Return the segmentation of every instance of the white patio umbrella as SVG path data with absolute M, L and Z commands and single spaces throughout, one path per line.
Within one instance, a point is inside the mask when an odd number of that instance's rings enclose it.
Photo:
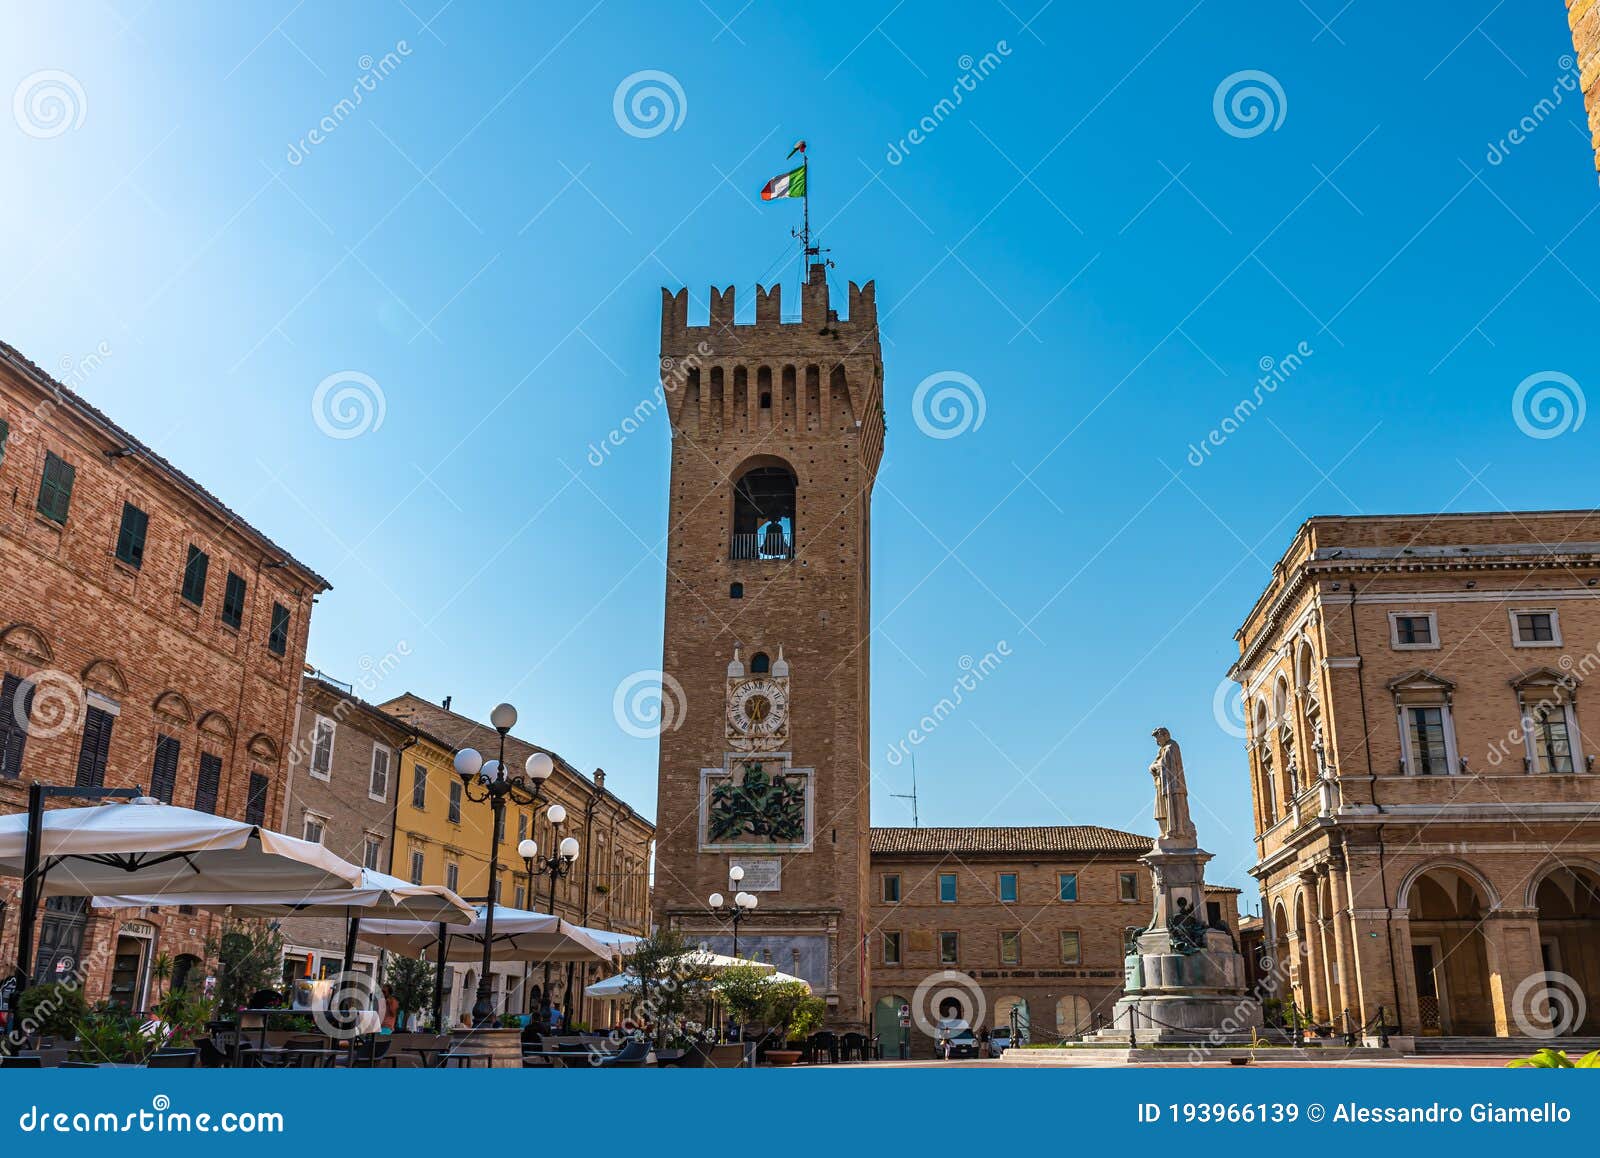
M 694 950 L 676 959 L 685 969 L 715 973 L 731 967 L 754 967 L 771 975 L 766 980 L 801 980 L 785 974 L 778 974 L 772 964 L 714 953 L 706 950 Z M 587 986 L 584 992 L 588 996 L 603 999 L 614 999 L 636 993 L 640 984 L 637 974 L 630 970 Z
M 320 845 L 276 833 L 256 825 L 142 798 L 131 802 L 44 811 L 40 834 L 40 864 L 44 895 L 118 896 L 133 895 L 166 898 L 175 893 L 308 895 L 332 889 L 350 889 L 361 882 L 361 870 Z M 28 820 L 27 814 L 0 815 L 0 876 L 23 876 Z
M 494 912 L 491 957 L 496 960 L 543 962 L 590 961 L 615 962 L 620 954 L 616 945 L 596 938 L 594 932 L 548 914 L 497 906 Z M 439 924 L 410 920 L 375 920 L 362 922 L 358 940 L 392 952 L 415 957 L 427 952 L 433 960 L 441 931 Z M 484 943 L 486 906 L 478 906 L 471 924 L 448 928 L 448 944 L 443 955 L 444 961 L 480 962 Z
M 231 907 L 237 915 L 255 917 L 303 917 L 388 918 L 425 922 L 432 928 L 440 924 L 455 926 L 468 925 L 477 918 L 477 909 L 442 885 L 415 885 L 378 871 L 362 868 L 359 882 L 352 887 L 324 889 L 306 893 L 263 890 L 255 893 L 233 894 L 222 892 L 170 892 L 159 895 L 94 896 L 92 905 L 102 908 L 134 908 L 155 905 L 188 905 L 200 908 Z

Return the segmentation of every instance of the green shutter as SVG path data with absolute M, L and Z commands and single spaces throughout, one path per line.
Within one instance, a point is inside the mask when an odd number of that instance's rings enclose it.
M 202 605 L 204 601 L 204 594 L 209 562 L 209 556 L 191 543 L 189 549 L 182 587 L 182 594 L 185 599 L 197 605 Z
M 39 513 L 63 525 L 67 519 L 76 468 L 51 452 L 47 452 L 36 506 Z
M 141 568 L 148 527 L 148 514 L 130 503 L 125 503 L 116 548 L 116 557 L 123 562 L 136 568 Z

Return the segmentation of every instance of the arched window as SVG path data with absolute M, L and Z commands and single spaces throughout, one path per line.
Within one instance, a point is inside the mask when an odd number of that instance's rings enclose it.
M 734 485 L 733 521 L 730 556 L 734 559 L 753 560 L 791 559 L 794 552 L 797 479 L 793 471 L 784 465 L 758 465 L 745 472 Z
M 770 673 L 770 659 L 766 652 L 757 652 L 751 657 L 749 669 L 752 674 L 764 675 Z

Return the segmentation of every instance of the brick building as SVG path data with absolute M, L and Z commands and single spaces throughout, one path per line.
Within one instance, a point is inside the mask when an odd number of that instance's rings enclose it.
M 1600 666 L 1600 511 L 1313 518 L 1301 527 L 1236 636 L 1241 655 L 1231 674 L 1243 686 L 1264 921 L 1268 956 L 1287 965 L 1295 1003 L 1316 1022 L 1371 1021 L 1380 1007 L 1409 1034 L 1468 1036 L 1600 1031 L 1600 934 L 1600 792 L 1590 685 Z
M 1600 5 L 1594 0 L 1567 0 L 1568 16 L 1573 38 L 1579 75 L 1579 83 L 1584 95 L 1597 167 L 1600 167 Z
M 882 368 L 874 287 L 849 285 L 846 320 L 831 307 L 825 268 L 815 263 L 803 287 L 800 320 L 782 320 L 779 287 L 758 288 L 754 324 L 735 324 L 734 290 L 712 290 L 708 325 L 688 323 L 688 291 L 662 292 L 661 383 L 672 433 L 659 778 L 659 843 L 655 881 L 658 918 L 725 952 L 732 934 L 706 903 L 712 893 L 730 895 L 728 868 L 737 860 L 760 904 L 739 934 L 742 951 L 761 951 L 807 979 L 828 1004 L 830 1026 L 861 1029 L 870 1018 L 865 941 L 869 862 L 869 685 L 870 497 L 883 446 Z
M 506 741 L 506 765 L 519 769 L 536 750 L 549 753 L 556 767 L 544 789 L 545 802 L 530 809 L 507 804 L 498 873 L 502 903 L 543 912 L 551 911 L 549 877 L 528 874 L 516 851 L 520 839 L 530 835 L 546 853 L 567 836 L 577 837 L 581 851 L 572 871 L 555 884 L 554 913 L 571 922 L 591 928 L 642 935 L 650 930 L 649 869 L 655 826 L 606 787 L 604 769 L 587 776 L 558 754 L 512 735 Z M 408 693 L 381 705 L 381 710 L 420 736 L 420 742 L 406 752 L 395 786 L 394 874 L 421 883 L 445 883 L 471 901 L 486 897 L 492 813 L 488 803 L 471 801 L 451 767 L 451 758 L 460 748 L 473 747 L 489 759 L 497 757 L 499 737 L 492 727 Z M 491 973 L 491 987 L 498 1009 L 523 1012 L 539 993 L 548 992 L 574 1022 L 588 1020 L 592 1011 L 581 990 L 607 972 L 598 965 L 559 965 L 529 970 L 519 963 L 501 963 Z M 455 964 L 447 976 L 446 1018 L 455 1019 L 471 1009 L 478 980 L 477 965 Z M 568 819 L 556 835 L 546 814 L 549 804 L 563 804 Z
M 0 662 L 0 811 L 23 811 L 29 783 L 142 788 L 169 802 L 270 825 L 283 805 L 285 765 L 313 600 L 330 585 L 191 479 L 9 346 L 0 343 Z M 212 917 L 175 911 L 129 915 L 92 911 L 78 898 L 60 898 L 41 915 L 35 969 L 38 979 L 58 979 L 82 967 L 87 997 L 141 1007 L 148 996 L 149 965 L 164 954 L 184 976 L 202 967 Z M 4 881 L 0 955 L 15 962 L 18 881 Z
M 886 1056 L 895 1056 L 903 1034 L 909 1034 L 911 1057 L 931 1056 L 934 1041 L 928 1030 L 942 1016 L 956 1016 L 977 1028 L 1009 1025 L 1013 1009 L 1025 1035 L 1036 1042 L 1074 1037 L 1105 1023 L 1122 992 L 1127 941 L 1150 924 L 1153 895 L 1149 872 L 1137 859 L 1152 849 L 1151 837 L 1095 826 L 1046 826 L 1042 827 L 872 828 L 870 944 L 873 1031 L 880 1035 Z M 1207 887 L 1208 919 L 1219 927 L 1237 929 L 1237 888 Z M 912 1027 L 903 1030 L 898 1023 L 901 1005 L 912 1008 Z
M 356 696 L 353 689 L 314 673 L 303 677 L 294 741 L 287 756 L 288 784 L 283 814 L 272 821 L 281 831 L 323 844 L 349 862 L 391 874 L 401 768 L 410 750 L 422 739 L 416 730 Z M 299 917 L 280 921 L 285 941 L 285 978 L 332 976 L 341 970 L 348 926 L 343 919 Z M 357 946 L 355 968 L 371 974 L 378 954 L 366 946 Z

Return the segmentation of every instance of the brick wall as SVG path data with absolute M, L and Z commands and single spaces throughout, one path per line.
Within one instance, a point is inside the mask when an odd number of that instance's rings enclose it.
M 1580 73 L 1580 83 L 1584 94 L 1597 164 L 1600 168 L 1600 5 L 1594 0 L 1567 0 L 1568 15 Z

